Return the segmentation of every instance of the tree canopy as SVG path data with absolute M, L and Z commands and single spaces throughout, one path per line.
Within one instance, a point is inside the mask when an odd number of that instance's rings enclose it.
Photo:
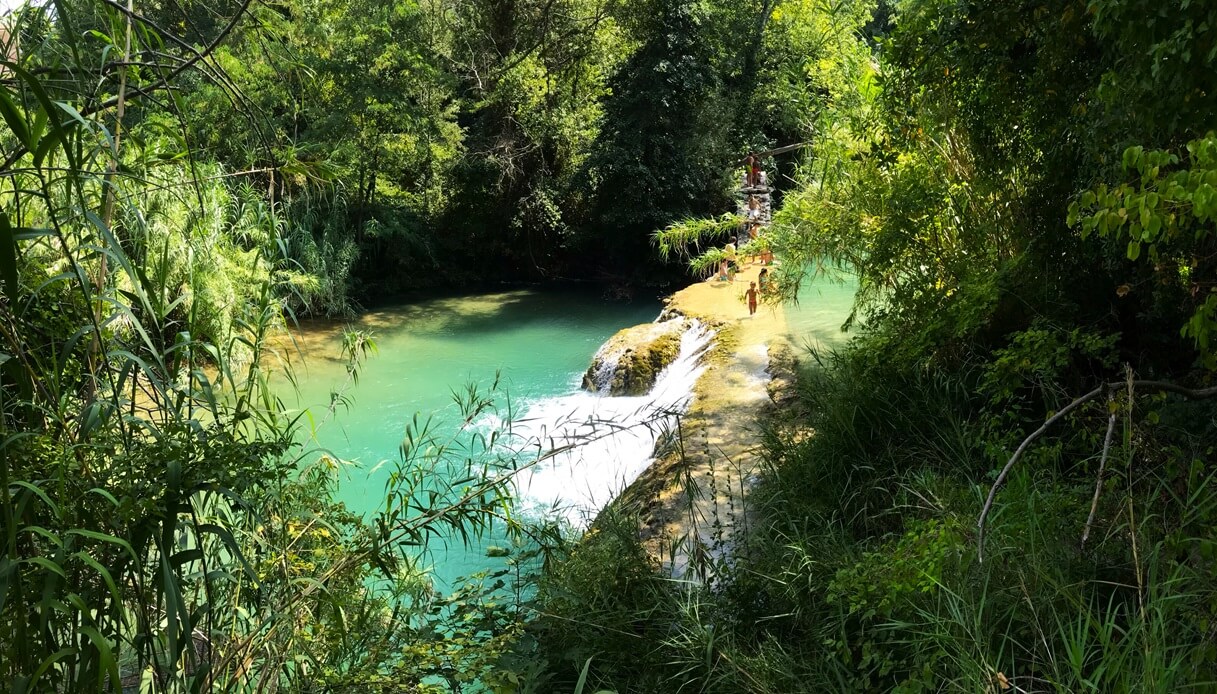
M 403 0 L 49 0 L 16 7 L 0 32 L 0 658 L 0 680 L 11 692 L 50 691 L 724 691 L 1171 691 L 1211 689 L 1217 679 L 1216 542 L 1217 190 L 1217 6 L 1195 0 Z M 602 281 L 615 290 L 674 285 L 728 255 L 712 246 L 735 230 L 736 166 L 745 152 L 806 145 L 767 163 L 776 213 L 763 242 L 777 253 L 779 298 L 797 299 L 807 277 L 847 273 L 859 286 L 844 348 L 804 356 L 791 396 L 766 416 L 764 461 L 738 543 L 701 552 L 713 575 L 677 583 L 662 574 L 639 540 L 639 514 L 614 505 L 583 538 L 511 514 L 510 476 L 547 455 L 506 455 L 487 430 L 497 396 L 472 387 L 457 398 L 464 428 L 442 433 L 412 422 L 377 510 L 362 518 L 333 500 L 341 462 L 309 448 L 318 428 L 341 408 L 376 340 L 355 330 L 343 334 L 348 383 L 335 389 L 326 412 L 291 412 L 269 384 L 284 325 L 299 315 L 339 317 L 408 292 L 506 282 Z M 503 599 L 506 572 L 442 597 L 432 591 L 418 554 L 438 538 L 466 540 L 498 522 L 532 543 L 515 561 L 514 599 Z

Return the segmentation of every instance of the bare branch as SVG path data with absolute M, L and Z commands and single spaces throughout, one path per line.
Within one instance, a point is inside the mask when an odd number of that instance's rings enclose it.
M 1204 399 L 1217 395 L 1217 387 L 1202 389 L 1190 389 L 1170 382 L 1150 380 L 1130 380 L 1101 385 L 1070 403 L 1050 418 L 1046 422 L 1023 441 L 1000 472 L 988 495 L 977 522 L 978 532 L 978 560 L 983 562 L 983 553 L 985 522 L 999 490 L 1014 466 L 1033 442 L 1041 436 L 1054 424 L 1086 403 L 1105 393 L 1110 393 L 1122 388 L 1136 389 L 1177 394 L 1189 399 Z
M 1115 427 L 1117 416 L 1114 410 L 1110 415 L 1100 461 L 1092 503 L 1081 540 L 1081 545 L 1084 547 L 1090 533 L 1100 497 L 1102 489 L 1105 467 L 1108 457 Z

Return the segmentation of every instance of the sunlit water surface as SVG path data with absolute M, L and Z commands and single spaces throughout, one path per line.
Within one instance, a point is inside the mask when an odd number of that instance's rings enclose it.
M 347 404 L 317 430 L 315 446 L 353 464 L 342 472 L 337 499 L 358 513 L 371 514 L 381 505 L 389 474 L 400 457 L 399 449 L 409 423 L 418 415 L 441 438 L 457 430 L 463 417 L 453 397 L 472 383 L 485 394 L 497 379 L 500 387 L 495 400 L 504 419 L 509 406 L 514 413 L 525 413 L 536 404 L 579 391 L 581 376 L 598 347 L 620 328 L 654 320 L 660 309 L 659 301 L 606 302 L 594 293 L 519 291 L 433 299 L 367 313 L 349 325 L 372 334 L 378 349 L 360 369 L 357 383 L 349 385 L 345 362 L 340 358 L 342 323 L 308 322 L 301 325 L 298 351 L 305 356 L 295 364 L 296 392 L 283 382 L 280 395 L 291 406 L 311 409 L 316 423 L 325 419 L 332 392 L 342 391 Z M 454 578 L 503 563 L 485 556 L 485 546 L 506 544 L 499 530 L 475 547 L 465 548 L 454 542 L 430 555 L 439 588 L 451 588 Z
M 519 290 L 499 293 L 432 299 L 367 313 L 350 326 L 372 333 L 379 350 L 360 369 L 358 383 L 349 383 L 345 363 L 340 357 L 342 323 L 308 322 L 301 326 L 295 369 L 297 389 L 281 380 L 279 394 L 289 406 L 311 409 L 313 422 L 325 422 L 317 431 L 314 445 L 352 464 L 342 471 L 337 499 L 356 512 L 370 516 L 380 506 L 408 424 L 417 417 L 442 436 L 457 429 L 463 417 L 453 397 L 471 383 L 484 393 L 498 379 L 498 415 L 482 417 L 476 425 L 486 431 L 503 422 L 509 409 L 518 421 L 516 441 L 542 439 L 542 445 L 563 443 L 569 434 L 601 437 L 605 420 L 627 425 L 648 423 L 555 459 L 519 478 L 520 508 L 529 514 L 557 505 L 561 516 L 577 527 L 644 468 L 662 421 L 656 421 L 656 410 L 680 409 L 700 371 L 696 357 L 710 336 L 702 329 L 687 333 L 681 360 L 665 373 L 649 397 L 613 398 L 580 390 L 581 378 L 597 348 L 619 329 L 654 320 L 661 309 L 659 301 L 609 302 L 591 293 Z M 844 340 L 839 329 L 852 301 L 853 285 L 817 281 L 802 288 L 800 306 L 786 309 L 794 343 L 822 346 Z M 503 566 L 504 559 L 485 556 L 487 546 L 510 546 L 500 527 L 468 548 L 455 541 L 428 554 L 438 589 L 451 590 L 458 577 Z M 334 391 L 342 391 L 346 402 L 328 419 L 325 413 Z

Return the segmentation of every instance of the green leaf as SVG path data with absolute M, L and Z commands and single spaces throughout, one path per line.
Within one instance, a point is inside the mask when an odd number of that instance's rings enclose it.
M 6 60 L 0 62 L 6 70 L 15 74 L 26 86 L 31 91 L 38 102 L 41 112 L 35 114 L 35 126 L 30 132 L 30 139 L 29 146 L 33 146 L 39 138 L 47 120 L 54 109 L 53 103 L 44 87 L 39 79 L 16 63 Z
M 1158 215 L 1152 215 L 1148 221 L 1144 228 L 1144 238 L 1149 241 L 1153 241 L 1157 239 L 1157 236 L 1162 227 L 1162 218 Z
M 67 125 L 62 127 L 53 127 L 50 133 L 40 139 L 34 152 L 33 163 L 35 167 L 41 167 L 49 154 L 56 144 L 60 142 L 68 127 Z
M 8 89 L 0 89 L 0 114 L 19 141 L 26 147 L 30 146 L 29 138 L 30 134 L 25 118 L 21 110 L 14 101 Z
M 81 634 L 87 636 L 100 653 L 104 669 L 99 667 L 98 678 L 98 690 L 104 690 L 103 683 L 107 674 L 115 687 L 119 686 L 120 681 L 118 665 L 113 655 L 110 643 L 97 629 L 91 626 L 84 626 L 80 628 Z
M 47 658 L 41 663 L 31 679 L 29 681 L 28 686 L 34 691 L 40 691 L 33 687 L 45 673 L 49 669 L 58 661 L 69 655 L 73 655 L 77 652 L 75 648 L 63 648 L 53 654 Z
M 80 125 L 88 127 L 88 123 L 75 107 L 66 101 L 53 102 L 73 120 Z
M 197 548 L 183 550 L 173 555 L 170 559 L 171 565 L 180 570 L 180 567 L 187 563 L 197 561 L 201 561 L 204 557 L 202 550 Z
M 73 554 L 72 557 L 80 560 L 94 569 L 103 580 L 110 592 L 114 605 L 122 605 L 122 596 L 110 572 L 94 558 L 84 551 L 80 551 Z M 127 614 L 125 610 L 119 610 L 120 620 L 125 624 L 127 621 Z
M 119 507 L 120 503 L 114 495 L 105 489 L 95 487 L 85 492 L 87 494 L 95 494 L 107 500 L 115 507 Z
M 48 119 L 48 114 L 46 110 L 40 109 L 34 113 L 34 121 L 30 130 L 31 147 L 40 144 Z
M 19 291 L 17 261 L 17 248 L 15 235 L 6 213 L 0 212 L 0 276 L 3 280 L 6 295 L 11 305 L 16 303 Z
M 36 564 L 66 580 L 67 576 L 62 567 L 44 557 L 36 556 L 21 560 L 25 563 Z
M 1144 151 L 1142 146 L 1134 146 L 1125 150 L 1122 161 L 1124 169 L 1131 169 L 1138 165 Z
M 136 553 L 130 544 L 125 540 L 121 538 L 99 532 L 85 529 L 73 529 L 67 531 L 66 534 L 71 535 L 75 535 L 115 545 L 123 549 L 130 555 L 133 560 L 137 559 Z
M 1141 244 L 1136 241 L 1130 241 L 1127 250 L 1127 257 L 1131 260 L 1136 260 L 1139 258 L 1141 251 Z
M 20 487 L 28 490 L 37 496 L 56 517 L 60 514 L 59 508 L 40 487 L 32 483 L 23 480 L 19 480 L 12 483 L 14 487 Z
M 14 229 L 13 237 L 18 241 L 25 241 L 43 237 L 52 236 L 54 233 L 53 229 L 41 228 L 19 227 Z M 53 279 L 70 279 L 74 277 L 71 273 L 63 273 L 52 278 Z
M 215 535 L 221 539 L 229 551 L 233 553 L 241 564 L 247 575 L 255 584 L 258 582 L 257 573 L 246 559 L 239 545 L 232 534 L 228 529 L 216 524 L 208 523 L 198 524 L 196 530 L 201 533 L 210 533 Z
M 590 666 L 594 656 L 587 659 L 581 671 L 575 687 L 574 694 L 583 694 L 584 689 L 586 686 L 587 679 L 589 674 Z

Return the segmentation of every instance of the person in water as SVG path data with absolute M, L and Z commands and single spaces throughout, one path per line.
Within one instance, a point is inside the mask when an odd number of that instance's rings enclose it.
M 750 282 L 750 286 L 746 293 L 749 311 L 750 316 L 754 315 L 756 311 L 758 298 L 757 283 L 755 281 Z
M 761 295 L 765 295 L 770 288 L 769 283 L 769 272 L 768 268 L 762 268 L 758 276 L 757 283 L 758 281 L 758 293 Z
M 736 257 L 735 246 L 733 243 L 729 243 L 724 246 L 722 259 L 720 261 L 718 280 L 725 281 L 729 279 L 729 268 L 731 263 L 735 261 Z

